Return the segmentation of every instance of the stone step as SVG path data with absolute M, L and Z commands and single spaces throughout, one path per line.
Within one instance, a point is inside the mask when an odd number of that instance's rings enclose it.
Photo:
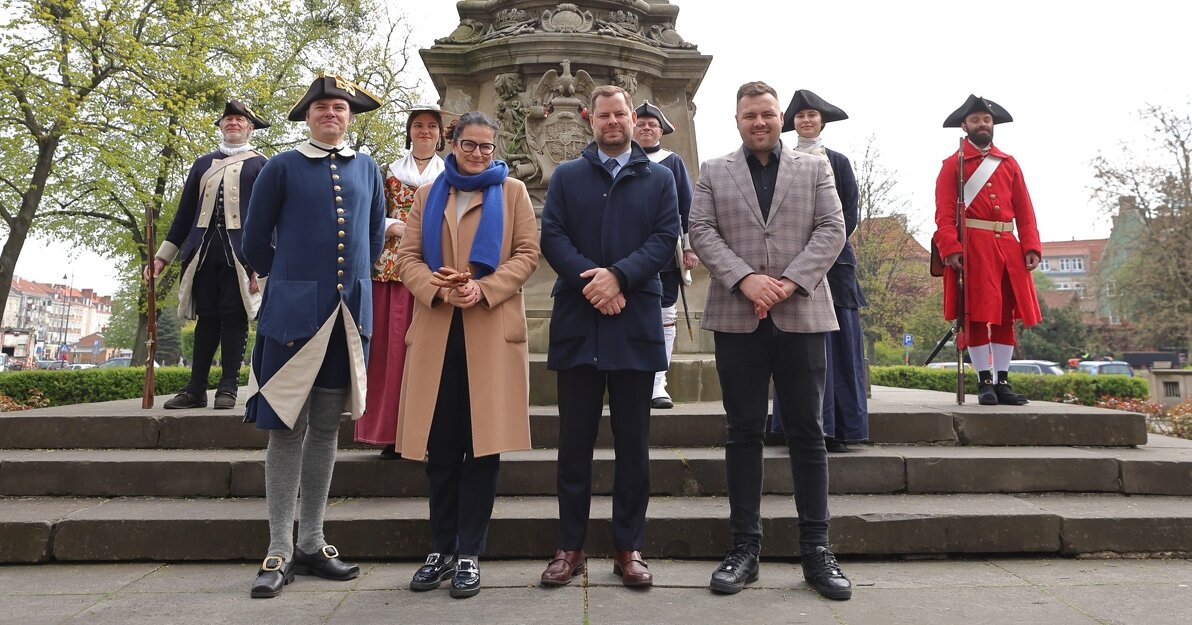
M 1192 498 L 1106 495 L 986 495 L 844 495 L 831 497 L 833 550 L 841 554 L 874 556 L 1021 553 L 1072 555 L 1116 553 L 1127 554 L 1192 553 Z M 44 498 L 0 498 L 0 561 L 257 560 L 269 542 L 264 499 Z M 419 559 L 427 551 L 429 539 L 426 502 L 422 499 L 333 499 L 325 522 L 326 537 L 350 559 Z M 728 500 L 720 497 L 652 498 L 649 509 L 644 553 L 651 558 L 719 558 L 729 545 Z M 496 558 L 547 558 L 558 545 L 557 501 L 549 497 L 502 497 L 496 502 L 486 556 Z M 789 496 L 763 496 L 764 556 L 789 557 L 798 554 L 796 516 Z M 599 496 L 593 499 L 587 551 L 596 556 L 611 554 L 611 498 Z
M 952 447 L 887 446 L 860 447 L 849 453 L 829 455 L 830 492 L 837 494 L 909 493 L 914 494 L 1063 492 L 1192 495 L 1192 442 L 1155 436 L 1156 445 L 1133 448 Z M 169 497 L 258 497 L 264 495 L 264 452 L 256 450 L 0 450 L 0 496 Z M 330 492 L 335 497 L 422 497 L 428 494 L 423 463 L 385 460 L 372 451 L 346 450 L 339 453 Z M 726 496 L 724 452 L 721 448 L 652 448 L 651 453 L 651 488 L 657 496 Z M 499 494 L 510 496 L 553 496 L 556 491 L 556 450 L 535 450 L 502 454 Z M 765 493 L 793 494 L 787 449 L 769 446 L 764 450 Z M 597 449 L 593 465 L 593 489 L 596 494 L 612 494 L 614 457 L 612 449 Z
M 1130 446 L 1147 444 L 1145 417 L 1141 414 L 1049 402 L 1035 402 L 1023 407 L 979 406 L 974 398 L 964 406 L 955 405 L 952 394 L 932 391 L 875 387 L 870 404 L 870 441 L 880 444 L 1078 446 Z M 30 449 L 174 448 L 179 449 L 264 448 L 267 438 L 266 433 L 242 422 L 242 410 L 201 409 L 170 411 L 159 408 L 166 398 L 159 397 L 154 409 L 142 410 L 138 399 L 0 413 L 0 444 L 3 448 Z M 674 409 L 653 411 L 651 421 L 651 444 L 665 447 L 723 446 L 726 420 L 720 401 L 677 403 Z M 558 442 L 558 406 L 531 406 L 532 441 L 537 448 L 551 448 Z M 611 448 L 612 441 L 607 419 L 603 421 L 597 445 Z M 341 447 L 353 447 L 351 422 L 342 424 Z

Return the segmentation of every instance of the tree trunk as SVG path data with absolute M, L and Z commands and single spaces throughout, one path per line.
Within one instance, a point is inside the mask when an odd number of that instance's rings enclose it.
M 21 196 L 21 204 L 18 212 L 12 221 L 8 223 L 8 238 L 0 252 L 0 318 L 2 318 L 8 299 L 17 261 L 22 251 L 44 192 L 45 186 L 52 171 L 54 157 L 59 143 L 59 136 L 53 135 L 38 144 L 38 157 L 31 175 L 28 188 Z

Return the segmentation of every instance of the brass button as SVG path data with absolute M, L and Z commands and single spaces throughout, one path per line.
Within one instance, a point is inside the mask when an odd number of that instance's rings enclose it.
M 345 247 L 343 243 L 339 243 L 341 244 L 338 244 L 337 249 L 341 251 L 345 249 Z
M 337 212 L 338 214 L 342 214 L 344 213 L 344 209 L 341 207 L 342 208 L 337 208 Z
M 337 290 L 342 291 L 344 287 L 345 286 L 341 283 L 342 284 L 337 284 Z
M 337 174 L 333 174 L 332 176 L 333 180 L 339 180 L 340 178 L 341 177 Z
M 342 270 L 337 270 L 337 276 L 341 277 L 344 275 L 344 271 Z
M 341 238 L 345 237 L 345 231 L 340 230 L 337 235 Z
M 995 238 L 999 238 L 1000 239 L 1002 235 L 1000 233 L 996 233 L 994 234 Z
M 292 347 L 294 344 L 293 340 L 286 343 L 287 348 L 288 347 Z
M 337 192 L 341 190 L 341 186 L 339 185 L 334 185 L 333 187 L 334 191 L 336 191 Z
M 988 188 L 993 186 L 991 182 L 987 182 L 985 186 Z
M 340 224 L 341 224 L 345 223 L 345 219 L 341 217 L 337 219 L 337 223 Z
M 336 195 L 335 200 L 337 203 L 341 203 L 342 202 L 342 198 L 341 196 L 337 196 Z
M 996 205 L 992 208 L 994 208 L 994 210 L 1001 210 L 1000 207 L 1000 205 Z
M 990 197 L 992 199 L 996 199 L 996 194 L 992 194 L 991 192 Z
M 343 264 L 345 261 L 346 260 L 342 257 L 338 257 L 337 260 L 338 264 Z
M 331 170 L 335 170 L 337 169 L 337 165 L 333 164 L 331 164 L 330 167 Z

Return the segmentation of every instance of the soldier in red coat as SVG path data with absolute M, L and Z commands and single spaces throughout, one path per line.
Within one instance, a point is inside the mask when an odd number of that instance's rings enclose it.
M 943 127 L 960 127 L 967 135 L 962 148 L 964 183 L 964 246 L 959 242 L 955 216 L 958 193 L 958 152 L 944 159 L 936 184 L 936 229 L 933 239 L 945 264 L 945 319 L 955 320 L 958 294 L 956 275 L 965 267 L 966 319 L 965 333 L 970 359 L 979 376 L 979 402 L 983 405 L 1024 405 L 1028 400 L 1012 390 L 1007 374 L 1015 342 L 1014 319 L 1020 319 L 1025 327 L 1035 326 L 1042 318 L 1031 274 L 1043 256 L 1034 211 L 1021 169 L 1015 159 L 992 145 L 994 124 L 1013 121 L 1006 109 L 991 101 L 973 95 L 944 121 Z M 997 372 L 996 382 L 991 369 Z

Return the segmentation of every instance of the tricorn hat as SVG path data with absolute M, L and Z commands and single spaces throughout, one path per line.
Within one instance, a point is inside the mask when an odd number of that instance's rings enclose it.
M 303 121 L 310 105 L 317 100 L 328 99 L 342 99 L 348 102 L 350 111 L 355 114 L 362 113 L 374 110 L 381 106 L 381 99 L 349 80 L 337 75 L 319 74 L 312 83 L 302 98 L 294 105 L 287 117 L 289 121 Z
M 782 132 L 787 132 L 795 129 L 794 122 L 795 115 L 801 110 L 810 109 L 818 111 L 824 124 L 834 121 L 848 120 L 848 115 L 841 109 L 829 103 L 813 92 L 802 89 L 795 92 L 790 103 L 785 111 Z
M 261 119 L 250 107 L 242 102 L 235 100 L 230 100 L 225 103 L 225 107 L 223 113 L 215 120 L 214 124 L 218 127 L 223 118 L 229 115 L 239 115 L 244 117 L 250 122 L 254 129 L 261 129 L 270 127 L 270 124 Z
M 644 117 L 652 117 L 658 120 L 663 135 L 671 134 L 675 129 L 660 108 L 646 100 L 634 110 L 639 118 Z
M 946 128 L 960 127 L 968 115 L 979 112 L 989 113 L 992 117 L 994 124 L 1012 122 L 1013 118 L 1005 108 L 990 100 L 970 94 L 968 98 L 963 105 L 948 116 L 942 126 Z
M 421 113 L 430 113 L 436 118 L 440 127 L 441 135 L 435 151 L 440 151 L 444 149 L 445 145 L 445 135 L 446 129 L 443 123 L 443 116 L 444 112 L 436 104 L 422 103 L 418 103 L 406 108 L 401 111 L 407 113 L 405 149 L 412 148 L 411 127 L 415 117 Z

